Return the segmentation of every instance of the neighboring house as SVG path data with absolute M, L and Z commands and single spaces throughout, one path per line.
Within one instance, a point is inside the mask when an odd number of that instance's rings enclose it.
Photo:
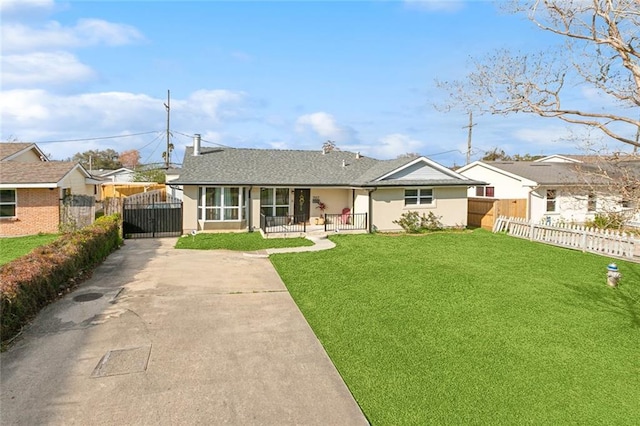
M 64 201 L 74 199 L 72 196 L 84 196 L 92 201 L 95 192 L 95 182 L 81 165 L 75 162 L 57 161 L 49 161 L 47 157 L 34 143 L 0 143 L 0 236 L 11 236 L 58 232 L 64 213 L 63 209 Z
M 526 218 L 535 222 L 563 220 L 569 222 L 583 223 L 594 218 L 597 213 L 620 211 L 631 208 L 632 200 L 627 200 L 615 192 L 615 180 L 622 170 L 616 165 L 588 162 L 575 158 L 557 155 L 553 155 L 534 161 L 501 161 L 489 162 L 477 161 L 458 169 L 459 173 L 467 178 L 487 182 L 487 185 L 470 188 L 468 195 L 472 200 L 488 199 L 522 201 L 526 202 Z
M 125 182 L 133 182 L 134 180 L 135 171 L 131 169 L 123 167 L 116 170 L 108 170 L 104 169 L 91 171 L 91 174 L 96 178 L 102 180 L 106 182 L 116 182 L 120 183 Z
M 467 190 L 469 186 L 480 184 L 424 157 L 406 158 L 382 161 L 350 152 L 334 150 L 328 152 L 318 151 L 223 148 L 201 148 L 197 136 L 193 146 L 186 149 L 180 177 L 170 182 L 183 188 L 183 227 L 185 233 L 195 230 L 254 230 L 261 226 L 261 216 L 287 218 L 312 224 L 314 219 L 321 216 L 323 212 L 317 208 L 322 203 L 327 207 L 324 213 L 338 215 L 351 214 L 366 218 L 365 230 L 398 231 L 401 227 L 393 222 L 410 210 L 426 214 L 433 212 L 445 226 L 465 226 L 467 219 Z

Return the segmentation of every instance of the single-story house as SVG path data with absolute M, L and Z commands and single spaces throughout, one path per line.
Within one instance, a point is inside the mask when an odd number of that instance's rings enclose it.
M 34 143 L 0 143 L 0 236 L 9 236 L 28 235 L 40 233 L 58 233 L 67 211 L 64 206 L 77 205 L 80 198 L 84 199 L 83 203 L 89 203 L 94 199 L 96 183 L 79 163 L 64 161 L 49 161 L 47 157 Z M 86 220 L 92 222 L 94 217 L 88 216 Z M 73 203 L 64 203 L 73 199 Z
M 171 184 L 181 186 L 183 191 L 183 231 L 252 230 L 268 226 L 268 220 L 310 224 L 329 215 L 340 215 L 340 219 L 346 222 L 355 217 L 364 231 L 397 231 L 402 229 L 396 222 L 404 212 L 415 211 L 426 214 L 433 212 L 445 226 L 467 226 L 467 188 L 483 183 L 463 176 L 423 156 L 390 160 L 379 160 L 351 152 L 337 150 L 325 151 L 226 148 L 200 148 L 200 138 L 196 134 L 193 147 L 187 147 L 180 175 Z
M 562 221 L 580 223 L 591 220 L 599 213 L 628 211 L 633 209 L 634 200 L 627 199 L 616 190 L 622 170 L 634 170 L 615 164 L 591 161 L 560 155 L 554 155 L 534 161 L 496 161 L 490 162 L 476 161 L 456 170 L 462 175 L 470 179 L 485 181 L 486 185 L 477 186 L 469 189 L 468 195 L 470 199 L 526 200 L 526 219 L 536 222 L 549 222 Z M 633 166 L 633 161 L 627 164 Z

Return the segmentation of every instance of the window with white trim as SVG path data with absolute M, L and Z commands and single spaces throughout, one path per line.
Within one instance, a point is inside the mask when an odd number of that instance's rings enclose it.
M 405 189 L 404 199 L 405 201 L 405 206 L 410 205 L 433 205 L 433 188 L 417 188 L 415 189 Z
M 287 216 L 289 213 L 289 188 L 261 188 L 261 213 L 267 216 Z
M 246 198 L 246 193 L 244 188 L 234 187 L 201 187 L 199 199 L 199 219 L 207 221 L 239 221 L 245 218 Z
M 15 189 L 2 189 L 0 192 L 0 218 L 16 217 L 17 196 Z
M 557 191 L 554 189 L 547 189 L 546 194 L 546 212 L 555 212 L 556 210 L 556 203 Z

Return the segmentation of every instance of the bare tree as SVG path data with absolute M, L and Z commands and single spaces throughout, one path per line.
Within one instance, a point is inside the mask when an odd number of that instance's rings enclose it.
M 521 54 L 500 50 L 482 59 L 473 59 L 475 68 L 464 81 L 436 81 L 439 87 L 450 92 L 451 103 L 448 107 L 459 106 L 465 109 L 495 114 L 527 113 L 556 118 L 569 123 L 597 129 L 613 139 L 640 148 L 640 143 L 633 137 L 640 124 L 640 2 L 635 0 L 514 0 L 504 7 L 511 13 L 525 14 L 540 30 L 556 34 L 564 43 L 556 48 L 530 54 Z M 595 90 L 602 98 L 602 103 L 574 104 L 568 92 L 577 88 Z

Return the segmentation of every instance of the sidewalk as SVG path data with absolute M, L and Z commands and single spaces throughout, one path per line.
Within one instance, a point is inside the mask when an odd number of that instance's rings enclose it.
M 127 240 L 125 246 L 110 256 L 78 290 L 46 308 L 7 352 L 1 354 L 1 424 L 6 425 L 145 425 L 229 424 L 258 425 L 316 424 L 347 425 L 368 424 L 341 378 L 268 260 L 225 251 L 174 250 L 172 239 Z

